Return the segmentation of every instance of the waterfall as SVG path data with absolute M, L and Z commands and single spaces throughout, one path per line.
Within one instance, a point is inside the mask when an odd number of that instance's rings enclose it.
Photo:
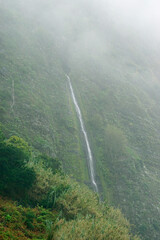
M 15 104 L 15 98 L 14 85 L 14 80 L 12 80 L 12 101 L 11 108 L 13 112 L 14 110 L 13 108 Z
M 71 93 L 72 99 L 75 106 L 76 111 L 79 119 L 82 132 L 84 136 L 85 141 L 87 149 L 89 162 L 90 171 L 91 181 L 93 185 L 95 191 L 98 192 L 98 188 L 97 184 L 95 180 L 95 176 L 94 169 L 93 158 L 89 142 L 88 138 L 87 133 L 85 130 L 85 129 L 82 117 L 81 111 L 79 107 L 74 93 L 70 79 L 68 75 L 66 75 L 68 80 L 69 86 Z

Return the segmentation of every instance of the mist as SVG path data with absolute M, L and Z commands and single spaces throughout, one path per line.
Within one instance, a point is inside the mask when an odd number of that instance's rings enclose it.
M 46 26 L 52 26 L 56 34 L 60 34 L 62 38 L 66 38 L 72 33 L 73 37 L 76 38 L 80 35 L 87 31 L 95 31 L 95 35 L 105 34 L 107 34 L 108 28 L 115 29 L 116 32 L 120 32 L 121 35 L 132 35 L 132 37 L 140 39 L 151 45 L 160 41 L 160 29 L 159 31 L 160 17 L 159 13 L 160 7 L 160 3 L 156 0 L 150 1 L 140 0 L 142 1 L 134 0 L 121 0 L 123 1 L 115 0 L 99 0 L 86 0 L 88 1 L 80 0 L 60 1 L 52 0 L 45 1 L 39 0 L 33 1 L 20 1 L 21 3 L 22 11 L 29 15 L 30 13 L 34 12 L 38 22 L 45 22 Z
M 160 4 L 157 0 L 151 1 L 143 1 L 124 0 L 120 1 L 116 0 L 111 1 L 111 0 L 106 1 L 102 0 L 100 1 L 96 0 L 92 1 L 90 0 L 84 1 L 62 1 L 58 2 L 54 1 L 53 8 L 52 16 L 49 17 L 52 23 L 52 17 L 55 18 L 58 28 L 63 31 L 65 28 L 66 23 L 68 20 L 68 23 L 72 29 L 72 31 L 81 26 L 84 32 L 88 25 L 89 28 L 87 19 L 85 22 L 84 18 L 87 18 L 91 19 L 93 24 L 92 27 L 95 31 L 98 28 L 99 31 L 107 31 L 106 26 L 107 24 L 111 27 L 116 27 L 116 30 L 121 32 L 121 34 L 127 34 L 127 32 L 132 33 L 134 37 L 139 37 L 146 41 L 160 41 L 160 29 L 159 31 L 160 19 L 159 11 L 160 9 Z
M 120 1 L 116 0 L 99 0 L 69 0 L 71 1 L 63 0 L 64 1 L 53 0 L 43 1 L 45 0 L 23 1 L 17 0 L 13 3 L 9 0 L 2 3 L 8 7 L 9 5 L 12 10 L 16 7 L 15 3 L 16 1 L 20 14 L 26 17 L 27 21 L 30 22 L 31 34 L 37 34 L 32 31 L 32 24 L 35 25 L 34 31 L 46 31 L 46 39 L 50 39 L 56 50 L 58 52 L 64 67 L 64 71 L 68 73 L 73 69 L 85 69 L 86 65 L 95 72 L 95 68 L 99 75 L 103 72 L 109 73 L 113 67 L 117 69 L 121 66 L 125 69 L 128 64 L 137 64 L 146 68 L 154 62 L 157 65 L 160 51 L 159 45 L 160 41 L 160 32 L 159 28 L 160 18 L 159 14 L 160 4 L 157 0 L 152 1 L 124 0 Z M 113 76 L 114 71 L 112 71 Z
M 77 61 L 76 57 L 89 61 L 97 58 L 97 64 L 101 61 L 100 68 L 102 67 L 103 59 L 107 57 L 107 61 L 116 50 L 118 55 L 118 50 L 123 51 L 123 56 L 127 52 L 134 58 L 133 48 L 140 52 L 145 51 L 150 53 L 150 51 L 154 54 L 159 54 L 159 50 L 160 36 L 160 32 L 159 28 L 160 22 L 160 17 L 159 13 L 160 5 L 159 1 L 135 1 L 131 0 L 127 1 L 110 0 L 106 1 L 91 0 L 83 1 L 77 0 L 75 1 L 49 1 L 50 4 L 44 1 L 41 2 L 41 8 L 39 8 L 38 1 L 35 7 L 35 13 L 38 14 L 39 21 L 47 28 L 49 28 L 57 42 L 57 46 L 64 58 L 64 52 L 68 59 L 67 62 L 71 61 L 73 65 Z

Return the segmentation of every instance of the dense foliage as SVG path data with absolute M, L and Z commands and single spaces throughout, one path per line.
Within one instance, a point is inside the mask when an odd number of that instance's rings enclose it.
M 26 208 L 16 203 L 6 199 L 2 199 L 0 196 L 0 239 L 5 240 L 9 240 L 13 239 L 18 240 L 25 240 L 32 239 L 36 240 L 41 239 L 45 239 L 47 238 L 46 227 L 46 219 L 50 222 L 54 222 L 55 220 L 56 214 L 54 214 L 50 211 L 41 207 L 32 208 L 28 207 Z
M 97 239 L 124 239 L 128 240 L 131 239 L 138 240 L 138 237 L 133 237 L 130 233 L 130 226 L 127 220 L 122 216 L 121 212 L 99 202 L 99 197 L 85 186 L 81 186 L 72 179 L 63 174 L 57 159 L 55 160 L 47 156 L 44 157 L 40 156 L 38 162 L 38 157 L 34 157 L 35 154 L 24 140 L 13 135 L 10 139 L 1 141 L 0 146 L 0 167 L 1 171 L 0 180 L 0 194 L 5 197 L 0 197 L 0 239 L 4 240 L 15 239 L 25 239 L 45 239 L 49 240 L 60 239 L 84 239 L 88 240 Z M 17 199 L 18 202 L 11 202 L 7 198 Z M 26 205 L 30 205 L 30 207 L 23 207 L 18 203 L 20 202 Z M 51 164 L 51 168 L 47 167 L 47 163 Z M 42 207 L 32 208 L 39 205 Z M 42 159 L 46 161 L 44 165 Z
M 30 190 L 29 189 L 32 185 L 35 180 L 35 174 L 32 168 L 27 167 L 27 163 L 29 160 L 29 155 L 28 144 L 22 139 L 18 137 L 14 136 L 12 137 L 6 141 L 1 141 L 0 144 L 0 193 L 11 197 L 15 197 L 16 198 L 21 196 L 25 197 L 26 191 Z

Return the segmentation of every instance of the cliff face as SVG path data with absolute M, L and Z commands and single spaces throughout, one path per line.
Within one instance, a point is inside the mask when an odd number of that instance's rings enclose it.
M 159 211 L 159 202 L 160 192 L 159 187 L 160 177 L 159 173 L 160 165 L 159 161 L 160 153 L 159 146 L 160 138 L 159 75 L 159 55 L 149 45 L 145 45 L 130 34 L 125 35 L 122 31 L 117 31 L 115 24 L 110 21 L 104 21 L 97 9 L 96 17 L 92 8 L 82 8 L 83 4 L 77 1 L 73 4 L 53 2 L 34 1 L 34 3 L 15 0 L 2 2 L 0 8 L 1 23 L 3 23 L 0 29 L 0 120 L 7 135 L 19 135 L 32 144 L 34 148 L 62 160 L 63 167 L 67 174 L 71 174 L 79 181 L 85 183 L 91 187 L 90 178 L 87 163 L 87 157 L 85 146 L 67 82 L 66 73 L 70 76 L 79 105 L 81 109 L 94 158 L 96 177 L 102 198 L 121 208 L 126 215 L 145 239 L 158 239 L 160 234 L 158 227 L 160 222 Z M 73 14 L 76 8 L 78 14 Z

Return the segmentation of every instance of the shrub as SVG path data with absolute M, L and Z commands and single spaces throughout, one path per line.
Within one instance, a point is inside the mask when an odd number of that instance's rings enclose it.
M 79 239 L 80 240 L 105 240 L 103 239 L 112 240 L 131 240 L 129 239 L 139 240 L 136 237 L 132 238 L 129 233 L 129 229 L 123 226 L 119 223 L 120 224 L 114 224 L 110 223 L 107 219 L 100 217 L 93 218 L 89 216 L 84 216 L 86 217 L 79 217 L 78 219 L 67 222 L 59 222 L 57 223 L 58 227 L 59 227 L 57 232 L 56 230 L 54 234 L 54 239 L 59 240 L 63 239 L 64 240 L 68 240 L 70 239 L 75 240 Z
M 33 185 L 29 192 L 29 197 L 34 204 L 40 203 L 43 206 L 48 208 L 52 208 L 54 207 L 56 203 L 58 198 L 68 190 L 70 186 L 69 182 L 69 178 L 64 176 L 59 173 L 55 174 L 54 175 L 51 169 L 51 168 L 46 169 L 41 161 L 38 163 L 34 163 L 33 161 L 29 163 L 29 166 L 33 168 L 36 174 L 36 181 Z
M 120 157 L 125 153 L 125 149 L 127 141 L 127 140 L 122 130 L 114 126 L 110 125 L 108 125 L 105 131 L 104 144 L 105 149 L 105 153 L 108 158 L 108 159 L 115 160 Z
M 63 215 L 67 220 L 76 218 L 78 215 L 79 214 L 86 216 L 85 215 L 89 214 L 93 216 L 100 216 L 101 214 L 99 211 L 99 200 L 96 194 L 91 191 L 86 187 L 85 186 L 81 186 L 78 184 L 74 182 L 70 183 L 71 187 L 67 190 L 69 191 L 64 192 L 57 201 L 57 208 L 63 212 Z
M 17 137 L 12 137 L 14 138 L 11 138 L 5 142 L 5 141 L 0 142 L 0 167 L 1 171 L 0 178 L 0 191 L 1 193 L 14 198 L 22 196 L 24 197 L 27 191 L 32 185 L 35 180 L 35 173 L 33 169 L 26 166 L 26 162 L 28 161 L 29 157 L 28 145 L 27 144 L 24 140 Z
M 30 162 L 29 165 L 31 167 L 34 169 L 36 176 L 36 181 L 33 185 L 29 192 L 29 197 L 36 205 L 39 201 L 39 203 L 46 199 L 46 197 L 48 194 L 54 182 L 53 177 L 53 175 L 51 169 L 45 169 L 42 162 L 38 163 Z

